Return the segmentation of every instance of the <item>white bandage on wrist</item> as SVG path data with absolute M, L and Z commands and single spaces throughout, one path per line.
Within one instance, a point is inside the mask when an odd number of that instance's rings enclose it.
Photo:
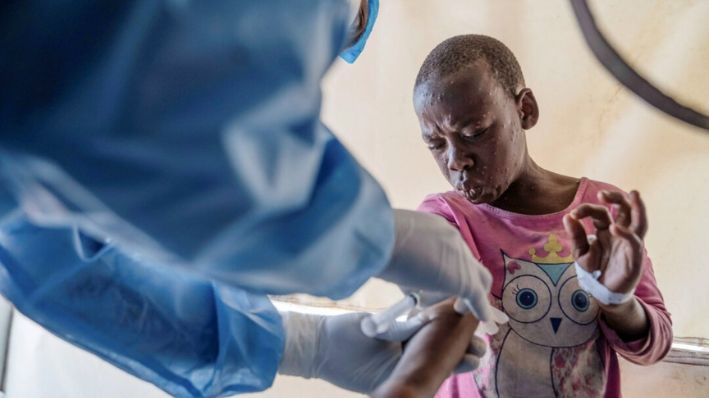
M 616 304 L 622 304 L 633 298 L 634 291 L 627 293 L 618 293 L 610 291 L 605 285 L 601 284 L 598 280 L 602 272 L 598 270 L 591 273 L 587 271 L 576 262 L 574 263 L 577 275 L 579 286 L 584 290 L 590 294 L 600 302 L 605 305 Z

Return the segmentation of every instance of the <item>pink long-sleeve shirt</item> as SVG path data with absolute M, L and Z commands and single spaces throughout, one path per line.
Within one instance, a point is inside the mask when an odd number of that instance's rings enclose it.
M 562 224 L 562 217 L 582 203 L 600 203 L 596 194 L 601 190 L 622 191 L 611 185 L 582 178 L 572 204 L 562 211 L 543 215 L 526 215 L 509 212 L 485 204 L 473 205 L 457 192 L 429 195 L 418 210 L 440 215 L 458 227 L 473 254 L 494 275 L 490 301 L 509 316 L 510 322 L 489 338 L 490 348 L 478 370 L 450 377 L 437 393 L 436 398 L 479 397 L 621 397 L 618 354 L 635 363 L 648 365 L 659 361 L 670 349 L 672 338 L 671 321 L 655 279 L 650 259 L 645 254 L 643 274 L 635 293 L 648 316 L 650 327 L 647 337 L 637 341 L 625 342 L 602 320 L 596 300 L 579 288 L 571 254 L 571 241 Z M 590 221 L 583 221 L 588 233 L 594 233 Z

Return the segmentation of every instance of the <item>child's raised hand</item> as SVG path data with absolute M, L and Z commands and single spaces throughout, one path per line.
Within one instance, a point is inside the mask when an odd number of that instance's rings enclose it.
M 621 192 L 602 191 L 597 194 L 601 201 L 618 209 L 617 218 L 613 220 L 607 208 L 600 205 L 584 204 L 565 216 L 563 221 L 566 230 L 573 239 L 573 254 L 578 264 L 589 272 L 601 270 L 599 281 L 611 291 L 618 293 L 630 293 L 635 289 L 641 277 L 644 251 L 644 244 L 643 240 L 647 230 L 647 221 L 645 208 L 638 191 L 631 191 L 629 202 Z M 595 239 L 587 235 L 580 221 L 587 217 L 591 218 L 596 229 Z

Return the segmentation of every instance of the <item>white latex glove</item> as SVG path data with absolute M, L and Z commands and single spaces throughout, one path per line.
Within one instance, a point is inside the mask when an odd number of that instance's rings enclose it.
M 470 250 L 457 229 L 440 216 L 419 212 L 394 209 L 396 240 L 393 254 L 388 266 L 378 277 L 398 285 L 405 290 L 422 290 L 430 292 L 442 298 L 457 296 L 463 299 L 468 307 L 479 320 L 485 322 L 492 322 L 491 307 L 487 297 L 492 283 L 492 277 L 488 270 L 473 257 Z
M 310 378 L 319 378 L 345 389 L 366 394 L 371 392 L 389 376 L 403 353 L 402 342 L 408 339 L 426 323 L 423 317 L 415 317 L 392 328 L 392 333 L 383 335 L 378 338 L 371 338 L 364 335 L 360 327 L 362 319 L 369 314 L 363 313 L 355 313 L 333 316 L 324 316 L 291 312 L 281 313 L 286 336 L 286 342 L 283 356 L 278 372 L 282 374 Z
M 361 321 L 368 313 L 355 313 L 333 316 L 326 316 L 287 312 L 282 314 L 286 336 L 286 344 L 282 360 L 278 372 L 282 374 L 310 378 L 319 378 L 345 389 L 366 394 L 370 393 L 385 380 L 389 377 L 403 353 L 403 341 L 407 340 L 429 321 L 426 313 L 397 324 L 376 338 L 367 337 L 361 331 Z M 471 371 L 477 367 L 485 350 L 485 342 L 478 338 L 473 338 L 464 359 L 455 372 Z

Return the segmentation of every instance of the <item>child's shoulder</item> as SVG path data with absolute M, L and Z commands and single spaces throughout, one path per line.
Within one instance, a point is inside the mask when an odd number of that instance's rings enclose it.
M 443 217 L 453 224 L 458 224 L 460 219 L 472 216 L 470 213 L 472 205 L 460 194 L 455 191 L 449 191 L 447 192 L 436 193 L 427 195 L 417 209 L 419 211 L 435 214 Z
M 445 192 L 435 193 L 426 195 L 419 207 L 419 209 L 443 209 L 449 211 L 460 206 L 464 206 L 467 202 L 464 197 L 455 191 L 449 191 Z
M 455 200 L 459 197 L 463 197 L 455 191 L 451 190 L 451 191 L 427 194 L 424 198 L 423 203 L 432 202 L 441 202 Z

